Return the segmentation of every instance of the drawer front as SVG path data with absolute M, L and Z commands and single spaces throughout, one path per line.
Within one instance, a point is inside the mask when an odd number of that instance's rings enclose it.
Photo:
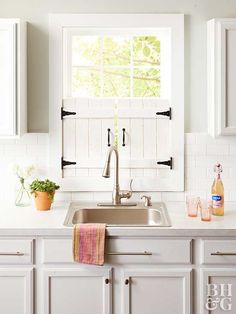
M 33 264 L 33 240 L 31 239 L 24 239 L 20 240 L 14 239 L 0 239 L 0 264 Z
M 162 264 L 191 264 L 191 240 L 157 239 L 152 238 L 148 239 L 140 238 L 114 238 L 106 240 L 105 259 L 106 263 L 139 263 Z M 73 263 L 72 248 L 72 239 L 43 239 L 43 263 Z
M 202 264 L 236 264 L 236 240 L 205 240 L 203 241 L 202 242 L 202 255 L 201 253 L 202 261 L 201 259 Z
M 107 252 L 106 261 L 113 263 L 127 263 L 168 264 L 190 264 L 192 259 L 191 258 L 191 240 L 160 239 L 152 238 L 147 239 L 141 238 L 125 238 L 115 239 L 116 238 L 108 240 L 106 247 L 106 254 Z

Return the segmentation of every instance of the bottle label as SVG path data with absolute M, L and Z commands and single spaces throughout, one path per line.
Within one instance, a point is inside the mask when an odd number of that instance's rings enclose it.
M 217 194 L 213 194 L 212 197 L 212 204 L 213 208 L 219 208 L 223 206 L 223 203 L 222 196 Z

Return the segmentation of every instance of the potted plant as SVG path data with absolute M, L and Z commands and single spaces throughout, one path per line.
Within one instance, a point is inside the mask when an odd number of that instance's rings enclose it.
M 31 194 L 33 194 L 35 201 L 36 208 L 39 210 L 49 210 L 54 199 L 55 191 L 59 189 L 59 185 L 47 179 L 42 181 L 37 179 L 30 184 L 30 188 Z

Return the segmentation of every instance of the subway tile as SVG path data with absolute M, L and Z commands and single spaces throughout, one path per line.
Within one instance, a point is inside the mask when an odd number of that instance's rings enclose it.
M 94 193 L 92 192 L 72 192 L 72 201 L 93 201 L 94 199 Z
M 187 156 L 190 155 L 190 156 L 194 156 L 205 155 L 206 153 L 206 145 L 202 144 L 200 145 L 195 144 L 191 145 L 185 145 L 185 151 Z
M 185 196 L 184 192 L 162 192 L 162 201 L 166 202 L 171 201 L 184 201 L 185 197 Z
M 196 144 L 196 134 L 194 133 L 186 133 L 185 136 L 185 144 L 187 145 L 191 145 Z
M 208 144 L 207 147 L 207 155 L 212 155 L 219 156 L 217 155 L 225 156 L 229 155 L 229 145 L 221 144 L 223 145 L 213 144 Z
M 229 155 L 236 155 L 236 144 L 231 144 L 229 148 Z
M 49 134 L 47 133 L 38 133 L 37 136 L 37 141 L 38 145 L 44 145 L 47 150 L 49 143 Z

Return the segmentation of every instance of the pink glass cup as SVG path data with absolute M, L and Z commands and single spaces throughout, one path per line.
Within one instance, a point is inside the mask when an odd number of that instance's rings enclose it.
M 208 200 L 205 199 L 201 199 L 199 204 L 201 213 L 201 220 L 204 221 L 208 222 L 211 221 L 212 213 L 212 202 Z
M 186 198 L 186 206 L 187 212 L 189 217 L 197 217 L 198 213 L 199 199 L 200 198 L 192 195 L 187 195 Z

